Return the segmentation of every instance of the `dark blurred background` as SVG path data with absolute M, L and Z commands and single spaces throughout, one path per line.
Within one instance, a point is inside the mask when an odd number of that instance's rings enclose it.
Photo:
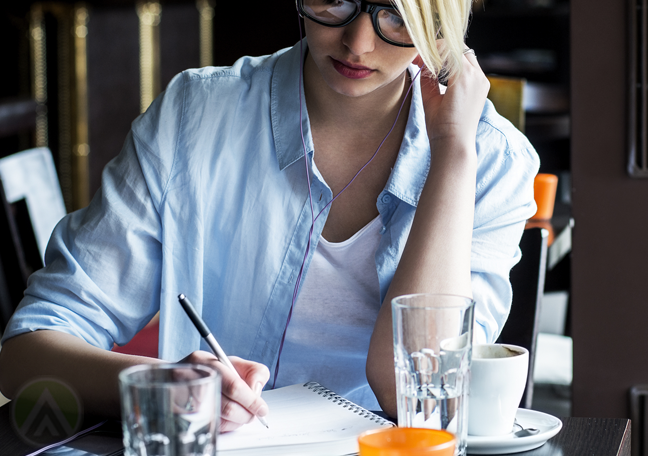
M 74 123 L 79 120 L 75 109 L 77 82 L 74 74 L 79 64 L 75 59 L 75 39 L 79 7 L 86 10 L 87 123 L 88 131 L 87 168 L 88 184 L 83 190 L 89 195 L 95 194 L 100 182 L 100 173 L 106 163 L 118 153 L 132 121 L 141 111 L 140 88 L 140 19 L 134 1 L 112 0 L 77 2 L 38 2 L 6 0 L 0 7 L 0 59 L 3 68 L 11 70 L 0 72 L 0 102 L 24 113 L 23 123 L 8 131 L 0 130 L 0 157 L 38 145 L 46 145 L 52 150 L 58 170 L 68 211 L 84 206 L 88 197 L 75 196 L 81 176 L 69 169 L 76 153 Z M 231 65 L 239 56 L 268 54 L 293 44 L 299 40 L 297 16 L 293 2 L 254 2 L 254 6 L 238 2 L 221 2 L 213 12 L 211 35 L 213 42 L 212 63 L 216 65 Z M 201 12 L 196 1 L 161 1 L 155 43 L 158 60 L 156 91 L 166 86 L 173 76 L 182 70 L 201 66 Z M 45 85 L 46 99 L 35 102 L 35 72 L 40 72 Z M 37 137 L 34 118 L 38 113 L 46 115 L 46 129 Z M 43 53 L 37 54 L 34 42 L 42 43 Z M 35 57 L 41 57 L 40 68 L 35 68 Z M 34 40 L 36 34 L 42 34 L 42 39 Z

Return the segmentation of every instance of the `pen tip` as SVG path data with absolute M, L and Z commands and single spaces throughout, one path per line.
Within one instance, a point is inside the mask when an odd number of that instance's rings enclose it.
M 180 300 L 185 299 L 185 295 L 181 293 L 181 294 L 178 295 L 178 299 Z

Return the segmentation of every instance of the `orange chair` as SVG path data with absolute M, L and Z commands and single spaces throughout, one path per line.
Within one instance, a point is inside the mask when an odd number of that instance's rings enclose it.
M 537 212 L 526 224 L 526 229 L 535 227 L 547 229 L 548 233 L 548 237 L 547 241 L 549 246 L 552 244 L 555 236 L 553 227 L 551 223 L 551 219 L 553 215 L 558 179 L 556 175 L 551 174 L 539 173 L 534 180 L 534 197 L 537 207 Z

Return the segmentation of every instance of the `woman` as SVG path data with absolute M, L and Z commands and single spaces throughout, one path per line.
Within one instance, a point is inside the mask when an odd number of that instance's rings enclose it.
M 308 42 L 268 57 L 240 59 L 232 68 L 209 68 L 182 73 L 134 124 L 121 153 L 104 171 L 102 188 L 88 208 L 68 216 L 54 231 L 47 253 L 47 267 L 33 276 L 25 297 L 5 333 L 0 358 L 0 388 L 9 398 L 29 380 L 42 375 L 58 377 L 78 390 L 86 410 L 118 414 L 117 372 L 133 364 L 161 361 L 106 351 L 115 343 L 124 344 L 160 309 L 160 358 L 178 360 L 209 364 L 223 373 L 223 430 L 233 429 L 269 411 L 258 394 L 270 377 L 272 387 L 313 379 L 370 409 L 379 404 L 390 416 L 396 414 L 390 308 L 392 297 L 413 292 L 437 292 L 473 296 L 477 302 L 475 340 L 494 341 L 510 307 L 509 269 L 520 259 L 517 246 L 525 220 L 534 213 L 532 182 L 538 167 L 537 156 L 523 136 L 485 104 L 488 84 L 473 54 L 462 43 L 470 2 L 396 0 L 405 22 L 389 2 L 298 0 Z M 228 354 L 242 356 L 233 360 L 242 382 L 199 347 L 200 338 L 175 299 L 179 293 L 188 294 Z M 443 67 L 450 81 L 444 95 L 437 78 Z M 412 84 L 418 70 L 411 62 L 428 69 Z

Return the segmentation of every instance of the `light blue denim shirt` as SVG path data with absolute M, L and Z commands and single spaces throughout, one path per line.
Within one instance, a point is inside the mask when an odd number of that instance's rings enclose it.
M 299 46 L 269 56 L 241 58 L 233 66 L 186 71 L 175 77 L 163 94 L 134 123 L 120 155 L 104 168 L 102 186 L 89 207 L 66 216 L 54 230 L 46 254 L 46 267 L 32 275 L 24 298 L 6 329 L 3 340 L 28 331 L 52 329 L 72 334 L 104 349 L 127 342 L 160 310 L 160 357 L 175 362 L 202 346 L 201 339 L 176 299 L 179 293 L 187 294 L 227 353 L 274 366 L 290 308 L 294 286 L 304 256 L 311 219 L 299 122 Z M 526 219 L 534 214 L 533 181 L 540 162 L 530 143 L 486 102 L 477 133 L 478 164 L 471 263 L 473 294 L 476 304 L 475 339 L 494 342 L 507 317 L 511 300 L 509 270 L 520 259 L 518 245 Z M 382 301 L 398 265 L 430 165 L 430 152 L 419 85 L 416 81 L 405 134 L 391 177 L 375 202 L 382 221 L 381 238 L 375 258 Z M 301 119 L 312 177 L 311 189 L 316 213 L 332 198 L 331 191 L 312 162 L 313 145 L 305 103 Z M 306 271 L 329 213 L 326 209 L 315 225 Z

